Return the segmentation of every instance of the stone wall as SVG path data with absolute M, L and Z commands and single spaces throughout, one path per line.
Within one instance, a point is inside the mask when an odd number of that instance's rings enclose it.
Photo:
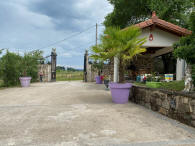
M 103 76 L 107 76 L 111 82 L 112 80 L 113 82 L 114 72 L 114 63 L 112 62 L 109 64 L 105 64 L 103 68 L 102 73 Z
M 42 64 L 38 66 L 39 70 L 38 75 L 41 71 L 43 74 L 43 82 L 50 82 L 51 80 L 51 65 L 47 64 Z M 38 76 L 39 78 L 39 75 Z
M 133 95 L 130 99 L 134 102 L 141 105 L 145 106 L 145 107 L 154 111 L 156 111 L 164 115 L 177 120 L 181 122 L 192 126 L 195 127 L 195 94 L 189 94 L 181 92 L 174 92 L 161 89 L 155 89 L 144 87 L 137 86 L 133 86 L 132 90 L 133 94 Z
M 87 67 L 87 82 L 94 82 L 95 80 L 95 78 L 98 74 L 98 70 L 94 69 L 91 63 L 90 65 L 88 62 Z

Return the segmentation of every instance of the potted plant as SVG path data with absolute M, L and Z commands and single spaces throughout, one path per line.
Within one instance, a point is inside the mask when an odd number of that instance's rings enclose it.
M 104 84 L 108 90 L 110 80 L 108 76 L 104 76 Z
M 102 78 L 101 74 L 103 67 L 104 64 L 103 61 L 95 59 L 94 63 L 92 63 L 92 65 L 93 69 L 98 71 L 98 76 L 95 77 L 96 83 L 97 84 L 102 84 Z
M 39 60 L 43 59 L 42 58 L 42 51 L 36 50 L 37 51 L 30 52 L 25 54 L 23 58 L 22 56 L 21 64 L 22 68 L 21 66 L 21 77 L 19 79 L 22 87 L 29 87 L 30 85 L 31 79 L 35 81 L 37 80 L 38 76 L 38 68 Z
M 112 100 L 114 103 L 123 104 L 128 102 L 129 95 L 130 89 L 133 85 L 130 83 L 124 83 L 124 75 L 126 64 L 127 64 L 137 55 L 141 53 L 146 51 L 146 49 L 141 47 L 146 41 L 145 37 L 140 39 L 138 37 L 140 36 L 141 32 L 139 28 L 137 27 L 131 26 L 126 29 L 121 31 L 119 27 L 109 27 L 104 31 L 104 35 L 101 36 L 101 44 L 92 47 L 93 56 L 94 58 L 98 58 L 103 60 L 107 60 L 108 59 L 113 60 L 114 58 L 114 82 L 109 85 L 110 87 L 112 96 Z
M 29 76 L 27 74 L 30 64 L 30 62 L 29 62 L 31 58 L 30 58 L 29 54 L 25 54 L 23 58 L 22 59 L 21 64 L 22 68 L 21 73 L 21 77 L 19 79 L 22 87 L 29 87 L 30 86 L 30 82 L 32 78 Z

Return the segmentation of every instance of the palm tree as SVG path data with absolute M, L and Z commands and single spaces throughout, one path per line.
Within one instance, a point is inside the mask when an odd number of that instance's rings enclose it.
M 132 26 L 122 30 L 121 31 L 119 27 L 110 27 L 105 30 L 103 35 L 101 37 L 101 44 L 92 47 L 92 52 L 94 53 L 90 56 L 93 58 L 97 60 L 110 60 L 114 58 L 118 60 L 119 72 L 120 72 L 119 77 L 119 82 L 123 82 L 124 80 L 124 71 L 126 63 L 127 63 L 137 55 L 146 51 L 146 49 L 141 47 L 146 41 L 146 39 L 144 38 L 137 38 L 140 36 L 141 32 L 139 28 Z

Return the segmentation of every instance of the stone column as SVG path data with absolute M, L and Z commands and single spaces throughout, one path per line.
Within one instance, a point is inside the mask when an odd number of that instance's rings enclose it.
M 114 79 L 113 79 L 115 83 L 118 82 L 119 76 L 119 61 L 118 57 L 114 57 Z
M 88 63 L 88 51 L 86 50 L 84 57 L 84 82 L 87 82 L 87 77 Z
M 56 57 L 57 59 L 56 49 L 53 48 L 51 54 L 51 81 L 55 82 L 56 80 Z
M 185 61 L 182 59 L 177 59 L 176 73 L 176 80 L 179 81 L 184 79 L 185 73 Z

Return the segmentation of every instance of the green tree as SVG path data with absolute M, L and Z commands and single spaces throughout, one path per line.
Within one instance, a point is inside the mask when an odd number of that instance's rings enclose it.
M 14 53 L 12 53 L 8 51 L 7 52 L 1 59 L 0 62 L 0 74 L 3 80 L 5 86 L 10 86 L 19 84 L 19 76 L 20 78 L 22 68 L 21 67 L 21 63 L 22 57 Z
M 24 56 L 20 56 L 19 54 L 12 53 L 8 51 L 7 51 L 5 55 L 0 59 L 0 75 L 3 80 L 4 84 L 4 86 L 14 86 L 19 84 L 19 77 L 24 76 L 30 76 L 32 77 L 32 81 L 37 81 L 38 75 L 38 67 L 39 61 L 43 58 L 42 56 L 42 52 L 40 51 L 35 51 L 28 53 L 27 52 Z
M 100 76 L 104 66 L 104 61 L 102 60 L 95 60 L 92 64 L 93 69 L 97 70 L 98 72 L 99 77 Z
M 113 60 L 114 57 L 117 57 L 119 61 L 119 73 L 120 71 L 119 78 L 119 82 L 123 82 L 124 80 L 124 71 L 126 63 L 128 63 L 132 58 L 141 53 L 146 51 L 146 49 L 140 47 L 145 43 L 146 39 L 145 38 L 139 39 L 138 36 L 140 36 L 141 32 L 139 28 L 135 27 L 130 27 L 122 31 L 121 31 L 119 27 L 109 27 L 104 31 L 104 35 L 101 36 L 101 44 L 100 44 L 97 46 L 93 46 L 92 49 L 93 54 L 92 55 L 93 58 L 101 61 L 108 60 Z
M 184 27 L 187 27 L 186 21 L 187 17 L 190 12 L 190 8 L 194 8 L 194 0 L 108 0 L 114 7 L 114 11 L 107 15 L 105 20 L 104 23 L 106 27 L 113 26 L 120 26 L 120 28 L 124 28 L 128 26 L 129 25 L 135 24 L 145 20 L 151 17 L 151 15 L 152 11 L 156 11 L 158 17 L 165 20 Z
M 25 54 L 22 59 L 22 63 L 21 61 L 22 65 L 21 64 L 22 68 L 22 75 L 24 76 L 28 76 L 32 77 L 32 81 L 35 82 L 33 81 L 37 81 L 38 77 L 38 65 L 40 62 L 40 60 L 43 60 L 42 51 L 36 50 L 37 51 L 33 51 Z
M 186 36 L 187 37 L 182 37 L 179 42 L 174 45 L 174 55 L 179 58 L 182 59 L 184 59 L 187 63 L 186 73 L 185 82 L 185 91 L 193 91 L 194 85 L 193 87 L 192 72 L 192 65 L 195 64 L 195 12 L 192 12 L 190 18 L 189 25 L 190 23 L 190 28 L 188 28 L 192 30 L 192 35 Z

